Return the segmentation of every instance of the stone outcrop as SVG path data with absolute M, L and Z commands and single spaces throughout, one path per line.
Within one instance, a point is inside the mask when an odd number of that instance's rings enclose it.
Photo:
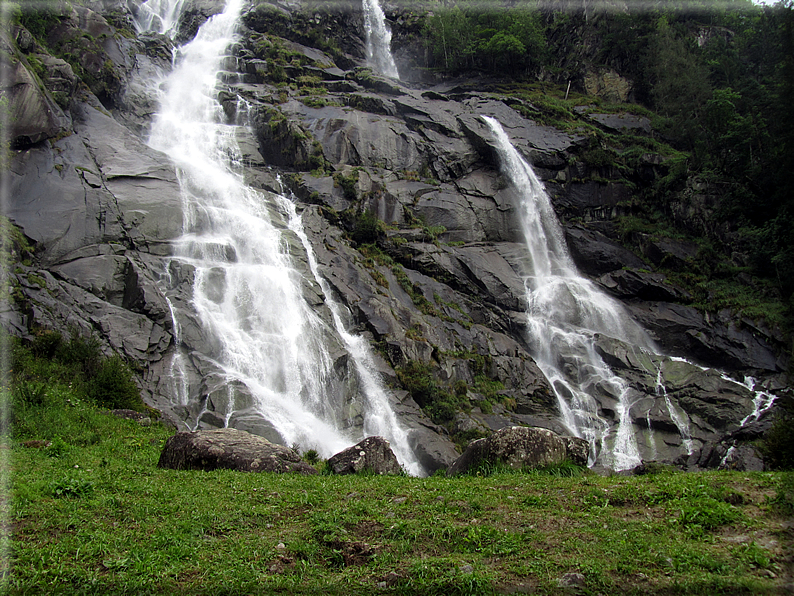
M 345 475 L 365 472 L 378 475 L 402 473 L 402 469 L 387 440 L 382 437 L 372 436 L 336 454 L 327 460 L 326 466 L 335 474 Z
M 274 444 L 263 438 L 246 432 L 231 428 L 213 430 L 188 432 L 179 432 L 167 440 L 158 462 L 158 467 L 181 470 L 203 470 L 228 469 L 249 472 L 293 472 L 303 474 L 317 474 L 317 470 L 301 460 L 300 455 L 290 448 Z
M 456 475 L 485 466 L 497 467 L 502 466 L 516 470 L 537 468 L 567 462 L 582 466 L 587 465 L 589 446 L 586 440 L 575 437 L 561 436 L 547 429 L 515 426 L 501 429 L 488 437 L 473 441 L 448 470 L 448 475 Z

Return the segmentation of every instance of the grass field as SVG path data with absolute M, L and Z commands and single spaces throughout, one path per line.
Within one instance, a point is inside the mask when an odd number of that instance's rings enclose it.
M 170 432 L 158 424 L 147 427 L 77 404 L 69 413 L 84 419 L 92 444 L 74 445 L 61 438 L 45 449 L 12 444 L 11 568 L 4 587 L 9 594 L 422 594 L 559 593 L 558 582 L 567 572 L 583 575 L 585 594 L 783 594 L 792 564 L 792 474 L 720 472 L 696 474 L 668 473 L 634 477 L 560 477 L 549 474 L 497 474 L 486 477 L 443 477 L 311 476 L 162 470 L 156 467 L 161 447 Z

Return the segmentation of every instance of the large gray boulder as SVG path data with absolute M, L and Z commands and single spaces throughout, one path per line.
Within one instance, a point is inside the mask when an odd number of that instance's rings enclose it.
M 581 466 L 586 466 L 589 446 L 586 440 L 574 437 L 565 437 L 543 428 L 514 426 L 501 429 L 488 437 L 473 441 L 448 470 L 448 475 L 460 474 L 484 464 L 505 466 L 514 469 L 534 468 L 561 463 L 568 461 Z
M 355 445 L 344 450 L 331 457 L 327 462 L 328 467 L 336 474 L 342 475 L 367 472 L 379 475 L 390 474 L 399 474 L 402 469 L 387 440 L 379 436 L 373 436 L 365 439 Z
M 303 474 L 316 474 L 317 472 L 312 466 L 302 461 L 298 453 L 286 447 L 274 444 L 263 438 L 232 428 L 224 428 L 215 430 L 177 433 L 167 440 L 158 463 L 159 468 L 201 470 L 228 469 L 251 472 L 295 472 Z

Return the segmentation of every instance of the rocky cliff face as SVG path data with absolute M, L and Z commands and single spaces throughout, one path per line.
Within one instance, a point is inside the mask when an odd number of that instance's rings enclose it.
M 768 389 L 783 390 L 787 364 L 782 337 L 762 324 L 724 312 L 707 315 L 687 305 L 687 294 L 653 269 L 678 259 L 685 268 L 691 245 L 647 241 L 640 255 L 621 245 L 614 221 L 634 192 L 622 175 L 618 181 L 594 159 L 586 134 L 540 125 L 531 117 L 537 107 L 502 94 L 486 79 L 408 84 L 380 77 L 364 67 L 363 19 L 359 13 L 312 9 L 308 3 L 257 3 L 246 7 L 228 73 L 219 84 L 219 97 L 228 118 L 234 119 L 241 97 L 254 117 L 238 134 L 246 181 L 264 194 L 283 192 L 282 181 L 295 194 L 321 274 L 352 315 L 350 326 L 376 347 L 379 371 L 392 390 L 393 409 L 413 431 L 413 447 L 427 471 L 449 465 L 456 455 L 452 439 L 461 443 L 510 425 L 540 426 L 565 433 L 554 391 L 533 360 L 527 337 L 525 277 L 531 266 L 519 226 L 515 192 L 500 174 L 493 141 L 480 115 L 496 117 L 545 182 L 564 225 L 568 246 L 580 270 L 624 303 L 666 354 L 725 371 L 738 378 L 751 374 L 764 380 Z M 100 336 L 106 349 L 122 353 L 136 368 L 145 400 L 183 428 L 224 426 L 227 388 L 211 362 L 212 341 L 191 311 L 192 271 L 169 260 L 182 229 L 181 193 L 172 163 L 143 142 L 158 102 L 142 82 L 169 70 L 172 41 L 163 35 L 133 35 L 134 3 L 96 1 L 57 11 L 45 47 L 20 25 L 3 34 L 12 127 L 7 216 L 34 246 L 30 253 L 17 252 L 7 273 L 14 297 L 2 315 L 4 327 L 25 338 L 43 328 Z M 631 419 L 642 457 L 705 466 L 715 444 L 753 412 L 753 392 L 713 371 L 666 356 L 640 353 L 607 337 L 594 337 L 595 349 L 631 387 Z M 587 107 L 581 114 L 591 126 L 649 136 L 654 133 L 645 117 L 599 113 Z M 185 8 L 177 41 L 188 40 L 218 6 L 194 0 Z M 663 157 L 650 153 L 639 158 L 631 180 L 648 182 L 664 173 Z M 266 420 L 239 406 L 229 423 L 273 439 Z M 187 394 L 180 397 L 172 368 L 176 352 L 185 355 Z M 619 417 L 614 396 L 599 396 L 600 415 L 614 426 Z M 329 318 L 320 289 L 306 284 L 305 296 L 322 317 Z M 395 15 L 392 27 L 415 27 L 413 14 Z M 181 345 L 175 345 L 173 308 L 178 308 Z M 359 425 L 354 407 L 346 414 L 350 426 Z M 396 57 L 409 60 L 411 49 L 406 44 Z M 293 257 L 307 258 L 296 242 Z

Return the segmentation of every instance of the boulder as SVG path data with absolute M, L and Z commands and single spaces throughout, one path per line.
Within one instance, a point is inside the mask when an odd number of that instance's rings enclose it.
M 392 474 L 399 474 L 402 470 L 387 440 L 379 436 L 373 436 L 365 439 L 357 444 L 342 451 L 331 457 L 327 462 L 328 467 L 336 474 L 344 475 L 357 473 L 366 471 L 377 475 Z
M 448 475 L 456 475 L 475 468 L 481 464 L 496 465 L 503 465 L 513 469 L 533 468 L 570 461 L 577 465 L 586 466 L 589 447 L 587 440 L 574 437 L 564 437 L 546 429 L 534 427 L 520 427 L 514 426 L 501 429 L 488 437 L 473 441 L 448 470 Z
M 318 473 L 313 467 L 302 461 L 298 453 L 286 447 L 274 444 L 263 438 L 233 428 L 224 428 L 215 430 L 184 432 L 177 433 L 167 440 L 158 463 L 159 468 L 201 470 L 228 469 L 252 472 L 295 472 L 308 475 Z

